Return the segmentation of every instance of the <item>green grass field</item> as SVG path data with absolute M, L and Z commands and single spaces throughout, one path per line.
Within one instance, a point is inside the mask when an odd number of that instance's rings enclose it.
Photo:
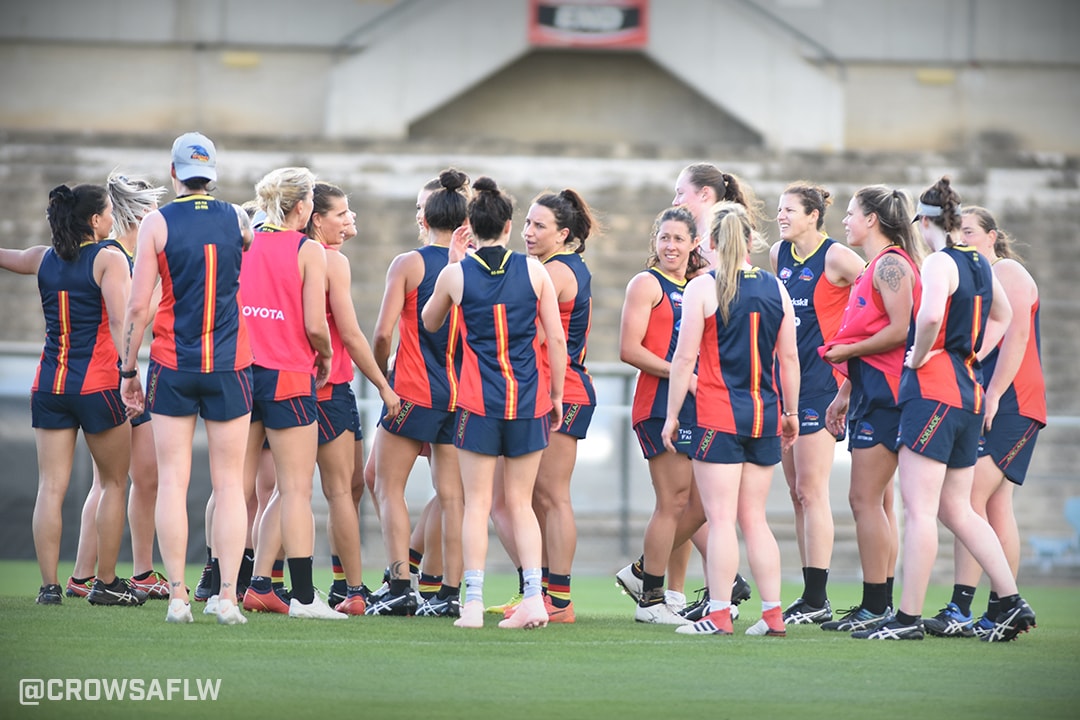
M 441 618 L 353 618 L 343 622 L 300 621 L 281 616 L 250 615 L 246 626 L 224 627 L 199 614 L 194 625 L 176 626 L 164 623 L 165 602 L 151 601 L 141 608 L 100 608 L 67 598 L 61 608 L 34 605 L 39 579 L 33 562 L 0 562 L 5 594 L 0 597 L 0 718 L 45 718 L 258 717 L 475 718 L 659 718 L 678 717 L 766 719 L 867 718 L 1078 718 L 1080 707 L 1080 589 L 1025 586 L 1024 593 L 1038 614 L 1039 628 L 1011 643 L 988 644 L 973 640 L 928 639 L 921 642 L 860 642 L 810 626 L 791 627 L 785 639 L 743 636 L 742 631 L 760 616 L 757 596 L 745 604 L 734 637 L 681 637 L 670 628 L 633 623 L 633 606 L 608 577 L 576 577 L 573 588 L 578 623 L 528 632 L 499 630 L 493 617 L 482 631 L 460 630 Z M 196 679 L 221 679 L 217 701 L 188 701 L 178 691 L 172 700 L 44 701 L 36 707 L 20 706 L 20 678 L 141 678 L 149 690 L 153 680 L 188 679 L 193 695 Z M 516 589 L 516 577 L 494 575 L 486 580 L 486 601 L 502 601 Z M 858 601 L 856 583 L 830 585 L 834 610 Z M 931 614 L 948 600 L 949 588 L 931 587 L 927 609 Z M 785 585 L 784 601 L 791 601 L 800 588 Z M 326 584 L 327 569 L 317 569 L 316 578 Z

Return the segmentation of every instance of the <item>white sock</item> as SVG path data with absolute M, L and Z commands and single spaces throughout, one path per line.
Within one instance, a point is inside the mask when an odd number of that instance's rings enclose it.
M 484 570 L 466 570 L 464 573 L 464 580 L 466 588 L 466 603 L 474 600 L 482 602 L 483 596 Z
M 727 609 L 731 607 L 730 601 L 715 600 L 710 597 L 709 606 L 709 614 Z
M 523 592 L 523 599 L 525 599 L 540 595 L 542 591 L 542 573 L 540 568 L 529 568 L 523 570 L 524 587 Z

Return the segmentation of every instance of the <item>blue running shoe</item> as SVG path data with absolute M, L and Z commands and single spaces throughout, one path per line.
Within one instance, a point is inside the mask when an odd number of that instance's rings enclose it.
M 929 634 L 940 637 L 958 637 L 969 638 L 974 636 L 972 616 L 963 614 L 955 603 L 950 602 L 947 606 L 940 611 L 935 617 L 923 619 L 924 628 Z
M 979 620 L 973 623 L 972 631 L 975 636 L 981 639 L 985 637 L 991 633 L 995 627 L 995 623 L 984 613 Z

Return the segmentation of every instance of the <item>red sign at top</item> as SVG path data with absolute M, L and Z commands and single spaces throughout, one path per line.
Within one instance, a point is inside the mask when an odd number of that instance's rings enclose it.
M 534 46 L 561 47 L 613 48 L 617 49 L 645 47 L 648 39 L 648 0 L 530 0 L 529 31 L 528 40 Z

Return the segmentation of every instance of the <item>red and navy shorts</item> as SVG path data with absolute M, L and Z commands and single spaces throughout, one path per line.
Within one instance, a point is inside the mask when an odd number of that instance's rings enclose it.
M 981 434 L 983 416 L 933 400 L 913 399 L 902 404 L 900 426 L 900 443 L 914 452 L 942 463 L 951 468 L 964 468 L 974 466 L 977 459 L 979 438 Z
M 433 409 L 421 406 L 411 401 L 402 400 L 401 407 L 398 414 L 388 420 L 384 418 L 388 409 L 384 405 L 381 426 L 390 433 L 422 442 L 438 444 L 453 444 L 456 424 L 456 417 L 453 411 Z
M 307 426 L 317 421 L 317 403 L 315 393 L 315 380 L 313 374 L 290 371 L 282 371 L 253 366 L 254 389 L 251 422 L 260 422 L 268 429 L 284 429 Z
M 225 422 L 252 412 L 253 384 L 251 367 L 240 370 L 203 373 L 173 370 L 151 360 L 146 387 L 146 406 L 152 414 L 181 417 L 198 414 L 206 420 Z
M 457 448 L 485 455 L 512 457 L 517 457 L 545 449 L 549 443 L 550 420 L 547 415 L 538 418 L 506 419 L 481 416 L 460 408 L 457 412 L 457 420 L 454 438 L 454 444 Z
M 564 404 L 562 421 L 555 431 L 580 439 L 584 439 L 594 413 L 594 406 L 579 404 Z
M 328 385 L 319 390 L 317 406 L 320 445 L 330 442 L 350 430 L 358 441 L 362 438 L 359 415 L 355 397 L 349 382 Z
M 761 466 L 774 466 L 782 460 L 781 441 L 779 436 L 762 437 L 758 438 L 719 431 L 711 428 L 697 427 L 693 430 L 692 459 L 713 464 L 737 464 L 748 463 Z
M 998 414 L 993 419 L 990 431 L 979 440 L 978 457 L 989 456 L 1009 481 L 1019 485 L 1023 484 L 1042 423 L 1023 416 L 1010 414 L 1006 415 Z
M 86 394 L 53 394 L 39 390 L 31 393 L 31 411 L 32 427 L 40 429 L 83 429 L 84 433 L 95 434 L 117 427 L 126 421 L 126 411 L 118 389 Z
M 666 452 L 662 437 L 662 430 L 666 420 L 658 418 L 648 418 L 633 426 L 645 459 L 649 460 Z M 677 453 L 691 457 L 694 427 L 682 427 L 678 430 L 679 436 L 674 444 Z

